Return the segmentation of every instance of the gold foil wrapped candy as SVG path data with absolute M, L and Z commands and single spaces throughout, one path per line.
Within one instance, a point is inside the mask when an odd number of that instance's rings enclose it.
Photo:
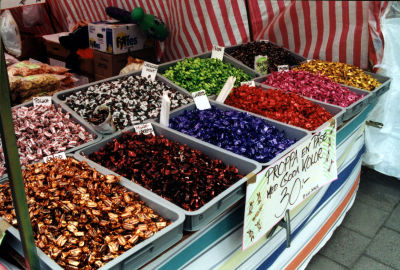
M 326 76 L 330 78 L 334 81 L 338 83 L 370 91 L 373 90 L 382 84 L 361 69 L 353 65 L 337 62 L 331 62 L 319 60 L 312 60 L 302 64 L 295 68 L 295 70 L 301 70 L 310 72 L 316 74 L 320 74 Z

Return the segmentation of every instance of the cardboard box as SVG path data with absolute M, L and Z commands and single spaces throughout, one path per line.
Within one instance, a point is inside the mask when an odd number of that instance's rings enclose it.
M 126 24 L 116 23 L 108 21 L 101 21 L 103 22 L 89 23 L 88 27 L 89 35 L 89 46 L 94 49 L 99 51 L 108 53 L 113 54 L 121 54 L 126 53 L 130 50 L 133 51 L 142 49 L 147 36 L 142 32 L 138 25 L 134 24 Z
M 68 49 L 65 48 L 60 45 L 59 38 L 60 36 L 64 36 L 70 34 L 67 32 L 62 32 L 60 33 L 53 34 L 49 35 L 46 35 L 42 36 L 46 49 L 47 54 L 49 58 L 53 58 L 61 61 L 65 61 L 65 60 L 70 53 Z
M 94 71 L 95 75 L 99 75 L 104 77 L 106 78 L 114 76 L 119 74 L 120 70 L 126 65 L 127 61 L 128 54 L 127 53 L 123 54 L 113 55 L 114 54 L 109 54 L 94 50 Z
M 93 76 L 94 72 L 94 59 L 88 59 L 80 58 L 80 65 L 79 67 L 82 74 L 90 76 Z

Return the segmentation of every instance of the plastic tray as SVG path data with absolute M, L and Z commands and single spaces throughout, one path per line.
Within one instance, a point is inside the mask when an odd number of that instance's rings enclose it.
M 78 123 L 82 125 L 85 129 L 87 131 L 96 137 L 91 141 L 66 150 L 65 153 L 67 153 L 65 154 L 77 152 L 76 151 L 101 140 L 102 136 L 98 133 L 89 125 L 84 121 L 81 120 L 83 119 L 76 114 L 76 113 L 71 110 L 68 110 L 62 106 L 61 105 L 62 110 L 64 113 L 68 113 L 70 114 L 73 121 Z M 16 108 L 24 106 L 28 107 L 33 106 L 33 101 L 29 101 L 29 102 L 21 104 L 14 106 Z M 52 104 L 56 106 L 60 104 L 52 98 Z M 0 180 L 4 178 L 5 179 L 7 178 L 7 174 L 6 174 L 1 177 L 0 176 Z M 68 140 L 68 137 L 64 139 Z
M 385 93 L 390 89 L 391 79 L 391 78 L 386 76 L 374 73 L 368 72 L 369 71 L 365 71 L 363 72 L 371 76 L 377 80 L 382 83 L 379 87 L 371 91 L 368 91 L 373 93 L 373 100 L 371 100 L 371 102 L 379 97 Z
M 189 146 L 190 148 L 199 150 L 203 153 L 214 159 L 222 160 L 226 164 L 236 166 L 241 174 L 246 176 L 241 179 L 200 208 L 195 211 L 187 211 L 179 207 L 180 210 L 184 212 L 186 217 L 184 227 L 185 231 L 196 231 L 202 228 L 212 220 L 245 196 L 246 190 L 246 181 L 261 170 L 261 166 L 257 163 L 251 160 L 232 153 L 201 141 L 195 140 L 190 136 L 178 132 L 172 129 L 164 127 L 158 123 L 152 122 L 153 128 L 156 135 L 162 135 L 171 140 Z M 107 142 L 121 136 L 122 132 L 120 132 L 82 150 L 81 154 L 87 156 L 105 146 Z M 158 198 L 159 202 L 165 205 L 176 205 L 158 195 L 154 194 Z M 123 178 L 125 180 L 137 190 L 146 190 L 143 187 L 127 179 Z M 87 159 L 90 165 L 95 162 Z M 106 172 L 110 170 L 106 169 L 102 170 Z M 80 154 L 76 153 L 78 157 Z
M 85 90 L 92 86 L 107 82 L 113 81 L 118 79 L 125 78 L 131 76 L 140 76 L 142 71 L 135 71 L 135 72 L 127 74 L 111 77 L 106 79 L 81 86 L 74 88 L 58 92 L 54 95 L 54 98 L 63 108 L 72 113 L 73 112 L 77 117 L 80 121 L 86 124 L 86 126 L 92 126 L 92 124 L 85 119 L 76 112 L 66 104 L 65 99 L 72 94 L 78 91 Z M 164 83 L 171 88 L 187 96 L 193 96 L 188 91 L 183 88 L 176 85 L 167 79 L 161 76 L 157 73 L 155 80 Z M 147 122 L 152 119 L 150 118 L 143 121 L 142 124 Z M 123 130 L 130 128 L 130 126 L 126 126 Z
M 364 70 L 363 72 L 368 75 L 369 75 L 383 84 L 373 90 L 369 91 L 364 89 L 353 87 L 344 84 L 340 84 L 348 88 L 360 90 L 368 92 L 372 94 L 369 101 L 371 103 L 375 101 L 378 98 L 385 93 L 390 89 L 391 79 L 392 78 L 383 75 L 369 72 Z
M 261 163 L 257 161 L 253 161 L 259 164 L 263 167 L 268 166 L 304 142 L 310 134 L 310 132 L 304 129 L 296 127 L 291 126 L 284 123 L 249 112 L 230 106 L 210 100 L 210 104 L 224 111 L 229 110 L 234 110 L 248 113 L 249 114 L 262 119 L 267 123 L 276 127 L 279 131 L 284 131 L 287 138 L 296 140 L 296 143 L 295 143 L 279 154 L 271 160 L 265 163 Z M 190 111 L 196 109 L 196 105 L 193 103 L 182 107 L 178 110 L 170 113 L 170 119 L 171 119 L 179 115 L 183 114 L 186 109 Z M 215 148 L 223 149 L 219 147 L 207 142 L 201 140 L 194 137 L 192 137 L 194 140 L 202 142 Z M 179 132 L 180 135 L 184 133 Z M 232 154 L 234 152 L 228 151 Z
M 343 123 L 344 109 L 341 107 L 326 103 L 310 98 L 304 96 L 305 99 L 309 100 L 315 104 L 316 104 L 322 107 L 327 111 L 331 113 L 336 120 L 337 124 L 337 126 L 339 126 Z M 256 83 L 256 86 L 261 88 L 264 89 L 270 89 L 277 90 L 277 89 L 260 83 Z M 310 131 L 313 132 L 317 129 Z M 288 125 L 293 126 L 293 125 L 288 124 Z M 296 127 L 299 128 L 301 127 Z
M 172 224 L 148 238 L 109 262 L 99 269 L 105 270 L 112 269 L 136 269 L 140 267 L 157 256 L 176 243 L 183 237 L 183 223 L 185 218 L 183 213 L 178 208 L 173 205 L 167 205 L 162 202 L 152 193 L 146 190 L 137 190 L 134 185 L 129 185 L 128 181 L 121 179 L 120 184 L 129 190 L 139 194 L 141 200 L 163 217 L 172 221 Z M 6 239 L 7 243 L 23 256 L 21 241 L 20 243 L 20 235 L 17 229 L 13 227 L 10 227 L 6 230 L 9 232 Z M 39 248 L 37 248 L 40 264 L 40 269 L 64 269 L 60 266 Z M 109 171 L 105 172 L 103 167 L 89 161 L 89 165 L 104 174 L 116 174 Z M 78 160 L 85 160 L 83 157 L 77 156 L 73 156 Z
M 267 41 L 267 42 L 275 45 L 281 48 L 289 53 L 296 59 L 300 62 L 303 62 L 307 60 L 306 58 L 298 54 L 291 51 L 284 47 L 277 45 L 277 44 L 270 41 Z M 230 53 L 235 49 L 241 45 L 242 44 L 240 44 L 236 45 L 227 47 L 226 46 L 224 52 L 230 57 L 234 59 L 247 67 L 248 67 L 248 66 L 241 61 L 233 57 Z M 249 67 L 250 68 L 255 71 L 254 68 L 255 67 Z M 258 41 L 256 42 L 260 42 L 262 41 Z
M 242 70 L 253 78 L 259 77 L 261 74 L 248 67 L 241 62 L 232 57 L 231 57 L 224 53 L 223 62 L 228 63 L 237 68 Z M 174 82 L 163 76 L 164 72 L 170 67 L 183 60 L 184 59 L 179 59 L 162 64 L 159 66 L 158 71 L 161 75 L 164 78 L 172 84 L 176 85 L 175 82 Z M 202 59 L 211 57 L 211 52 L 206 52 L 208 53 L 197 54 L 199 55 L 192 56 L 189 58 L 202 58 Z
M 372 102 L 373 98 L 373 94 L 369 91 L 343 85 L 342 86 L 347 88 L 349 90 L 359 95 L 363 94 L 365 96 L 363 97 L 347 107 L 343 107 L 336 105 L 320 101 L 301 95 L 299 95 L 303 97 L 320 103 L 328 104 L 335 107 L 342 108 L 343 108 L 344 111 L 342 115 L 338 118 L 337 119 L 337 126 L 338 126 L 345 121 L 349 120 L 360 112 L 365 108 Z M 278 88 L 276 88 L 262 83 L 270 75 L 266 75 L 266 76 L 259 77 L 255 79 L 254 80 L 257 86 L 268 86 L 269 88 L 276 89 Z

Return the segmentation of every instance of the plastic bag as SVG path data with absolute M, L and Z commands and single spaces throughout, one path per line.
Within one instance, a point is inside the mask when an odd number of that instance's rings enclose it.
M 1 37 L 4 44 L 5 49 L 11 54 L 17 57 L 20 57 L 22 53 L 22 44 L 19 30 L 18 26 L 11 13 L 9 10 L 5 10 L 1 15 L 1 20 L 0 27 Z
M 382 173 L 399 178 L 400 176 L 400 166 L 397 165 L 400 158 L 400 129 L 400 106 L 398 105 L 400 98 L 400 59 L 397 54 L 400 50 L 400 16 L 400 4 L 397 2 L 390 2 L 384 16 L 382 16 L 381 23 L 383 37 L 385 46 L 383 54 L 382 63 L 376 66 L 379 68 L 378 73 L 391 77 L 392 79 L 390 90 L 381 97 L 367 119 L 384 124 L 382 129 L 370 126 L 366 126 L 366 152 L 364 156 L 364 163 L 372 167 L 376 170 Z
M 30 5 L 26 6 L 22 6 L 22 13 L 23 23 L 25 27 L 30 28 L 30 27 L 42 25 L 44 22 L 43 8 L 42 5 Z

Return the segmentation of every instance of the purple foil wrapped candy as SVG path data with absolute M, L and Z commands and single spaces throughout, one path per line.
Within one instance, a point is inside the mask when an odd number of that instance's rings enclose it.
M 224 111 L 212 106 L 212 108 L 207 110 L 198 110 L 186 111 L 181 115 L 170 119 L 170 123 L 169 127 L 176 130 L 230 151 L 257 161 L 261 163 L 265 163 L 271 160 L 291 145 L 295 143 L 295 140 L 288 139 L 283 132 L 279 130 L 262 119 L 251 115 L 245 112 L 230 110 Z

